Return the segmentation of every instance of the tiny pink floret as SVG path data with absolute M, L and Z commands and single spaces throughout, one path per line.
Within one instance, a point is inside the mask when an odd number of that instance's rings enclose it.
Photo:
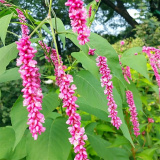
M 101 69 L 99 69 L 101 76 L 102 74 L 101 81 L 101 86 L 104 87 L 105 87 L 104 94 L 107 95 L 108 105 L 109 107 L 108 108 L 109 116 L 107 117 L 111 117 L 111 121 L 112 125 L 116 127 L 118 130 L 119 128 L 120 127 L 122 123 L 121 119 L 117 116 L 118 113 L 116 109 L 117 109 L 117 104 L 116 104 L 114 99 L 113 96 L 113 85 L 111 79 L 112 79 L 112 75 L 109 73 L 111 72 L 106 63 L 107 63 L 107 59 L 106 57 L 98 56 L 99 57 L 95 60 L 97 61 L 97 66 Z
M 96 49 L 93 49 L 89 48 L 89 50 L 88 55 L 92 55 L 92 56 L 96 53 L 94 53 Z
M 132 92 L 128 90 L 127 92 L 126 90 L 126 94 L 127 102 L 129 106 L 129 110 L 131 115 L 130 121 L 131 121 L 133 126 L 134 134 L 137 138 L 138 135 L 140 135 L 139 128 L 139 124 L 137 116 L 138 114 L 136 110 L 136 107 L 134 101 Z

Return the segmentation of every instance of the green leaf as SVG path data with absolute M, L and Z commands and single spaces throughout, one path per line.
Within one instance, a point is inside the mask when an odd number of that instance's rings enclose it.
M 60 102 L 58 98 L 58 94 L 56 93 L 51 92 L 49 93 L 48 94 L 44 96 L 42 105 L 43 109 L 42 112 L 46 118 L 48 115 L 49 114 L 55 109 L 59 106 Z
M 44 39 L 44 37 L 40 37 L 42 38 L 36 38 L 30 39 L 31 43 L 34 43 L 40 41 Z
M 92 108 L 95 108 L 103 111 L 107 113 L 107 102 L 106 97 L 103 92 L 103 90 L 100 83 L 92 74 L 87 71 L 80 71 L 79 73 L 74 76 L 74 83 L 75 83 L 77 87 L 77 91 L 80 96 L 80 98 L 82 97 L 87 103 L 85 104 L 89 104 Z M 106 118 L 107 120 L 107 117 Z
M 15 129 L 16 140 L 14 145 L 14 149 L 19 142 L 24 134 L 25 131 L 28 125 L 27 126 L 28 112 L 26 108 L 27 107 L 23 107 L 23 100 L 22 96 L 20 96 L 15 103 L 12 108 L 11 113 L 11 120 L 14 131 Z M 42 108 L 43 108 L 42 112 L 46 118 L 59 104 L 58 97 L 59 96 L 55 93 L 50 92 L 50 93 L 45 95 L 43 99 Z
M 82 52 L 73 52 L 71 55 L 75 58 L 80 62 L 81 62 L 83 67 L 87 70 L 91 72 L 97 79 L 101 79 L 100 78 L 98 71 L 99 69 L 96 65 L 95 58 L 93 56 L 89 56 L 85 54 L 85 53 L 81 51 Z
M 5 46 L 5 40 L 8 27 L 13 14 L 12 13 L 10 14 L 5 16 L 1 18 L 0 19 L 0 25 L 1 27 L 0 32 L 0 36 L 3 43 Z
M 9 81 L 16 80 L 20 79 L 20 75 L 18 71 L 20 69 L 18 68 L 13 68 L 8 70 L 7 70 L 2 74 L 0 76 L 0 83 L 7 82 Z
M 122 64 L 130 67 L 135 70 L 141 74 L 146 78 L 149 80 L 149 78 L 147 68 L 147 61 L 144 55 L 137 55 L 135 56 L 123 56 L 121 59 Z
M 27 160 L 67 160 L 68 157 L 71 149 L 71 146 L 68 140 L 68 139 L 70 136 L 70 135 L 67 129 L 68 125 L 66 125 L 66 119 L 64 118 L 58 118 L 54 120 L 54 121 L 50 119 L 46 119 L 45 125 L 46 129 L 46 130 L 42 135 L 38 137 L 38 140 L 34 141 L 30 134 L 28 135 L 27 146 L 27 151 L 28 155 L 27 156 Z
M 109 121 L 111 120 L 108 118 L 108 115 L 105 110 L 104 112 L 103 110 L 98 108 L 94 108 L 93 106 L 88 103 L 90 102 L 88 102 L 82 97 L 78 97 L 78 99 L 76 103 L 78 104 L 81 110 L 96 116 L 97 117 L 102 120 L 110 122 Z
M 0 159 L 8 159 L 6 160 L 10 159 L 10 157 L 12 153 L 12 148 L 14 143 L 15 137 L 14 137 L 15 135 L 14 130 L 12 128 L 8 127 L 1 127 L 0 130 L 0 145 L 1 143 L 0 148 Z
M 157 149 L 158 148 L 149 148 L 151 149 L 147 149 L 143 151 L 140 153 L 136 154 L 137 159 L 138 157 L 144 160 L 153 160 L 153 156 L 155 152 Z
M 135 47 L 131 48 L 127 50 L 123 53 L 122 57 L 129 56 L 136 56 L 135 53 L 142 53 L 142 47 Z
M 91 36 L 89 38 L 90 40 L 91 41 L 84 45 L 79 45 L 79 43 L 77 39 L 77 35 L 72 33 L 69 29 L 70 34 L 66 34 L 67 39 L 68 38 L 77 46 L 86 54 L 86 56 L 92 60 L 87 62 L 89 63 L 88 65 L 92 63 L 93 59 L 96 59 L 97 57 L 97 55 L 104 56 L 108 59 L 107 62 L 107 63 L 109 67 L 112 72 L 112 75 L 118 78 L 122 83 L 125 86 L 126 83 L 123 76 L 121 67 L 119 63 L 119 60 L 118 55 L 111 45 L 109 44 L 107 40 L 98 35 L 94 33 L 91 33 Z M 93 49 L 93 48 L 96 49 L 95 54 L 94 56 L 90 56 L 88 55 L 89 47 Z M 84 62 L 84 66 L 86 66 L 86 62 L 85 58 L 82 62 L 81 60 L 82 65 Z M 87 68 L 92 74 L 93 74 L 93 71 L 89 70 L 89 68 Z M 97 77 L 97 75 L 95 75 L 93 76 Z M 96 61 L 95 62 L 96 64 Z
M 10 45 L 0 48 L 0 75 L 6 70 L 6 66 L 8 65 L 10 61 L 16 58 L 18 51 L 16 47 L 16 44 L 14 43 L 10 44 Z
M 103 88 L 102 88 L 100 83 L 92 74 L 87 71 L 80 71 L 79 73 L 74 76 L 74 83 L 75 83 L 77 87 L 77 91 L 80 96 L 80 102 L 79 100 L 77 101 L 79 105 L 84 104 L 79 108 L 98 117 L 101 113 L 96 112 L 99 110 L 103 113 L 104 112 L 108 115 L 108 112 L 107 107 L 108 109 L 107 102 L 108 102 L 105 95 L 104 94 Z M 113 91 L 114 99 L 117 105 L 118 115 L 122 121 L 121 129 L 125 137 L 130 141 L 132 145 L 134 145 L 132 140 L 128 129 L 124 119 L 122 108 L 122 101 L 120 96 L 117 91 L 115 87 L 114 87 Z M 107 115 L 106 117 L 106 121 L 110 121 Z M 86 109 L 83 108 L 87 107 L 86 108 Z M 81 99 L 82 98 L 84 99 Z
M 118 156 L 118 160 L 129 160 L 129 154 L 124 149 L 120 148 L 109 148 L 111 145 L 111 143 L 101 138 L 99 137 L 101 136 L 95 135 L 94 136 L 93 130 L 91 131 L 92 128 L 89 127 L 89 132 L 88 129 L 88 125 L 86 128 L 86 133 L 88 137 L 88 139 L 90 143 L 93 148 L 97 153 L 99 157 L 103 158 L 105 160 L 117 160 L 117 158 Z
M 27 138 L 26 140 L 27 133 L 30 131 L 27 131 L 24 135 L 21 140 L 18 144 L 15 149 L 12 153 L 11 160 L 19 160 L 27 156 L 26 147 L 26 142 Z
M 14 150 L 15 148 L 20 141 L 22 137 L 23 136 L 25 131 L 27 127 L 27 119 L 28 119 L 27 117 L 28 113 L 26 107 L 23 107 L 23 99 L 21 95 L 16 101 L 13 106 L 10 114 L 11 118 L 11 122 L 14 130 L 15 132 L 15 137 L 16 137 L 14 145 Z
M 133 97 L 138 113 L 139 111 L 143 112 L 142 105 L 141 97 L 139 92 L 136 87 L 134 83 L 130 80 L 130 84 L 127 83 L 127 86 L 130 91 L 132 91 L 133 95 Z

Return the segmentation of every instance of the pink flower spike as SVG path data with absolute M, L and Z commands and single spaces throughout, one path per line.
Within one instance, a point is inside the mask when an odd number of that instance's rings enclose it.
M 23 12 L 18 9 L 16 9 L 17 13 L 18 13 L 19 21 L 22 23 L 26 23 L 26 19 L 23 13 Z M 28 26 L 23 24 L 21 26 L 22 33 L 22 37 L 24 37 L 28 36 L 29 32 Z
M 89 50 L 88 55 L 92 55 L 92 57 L 95 53 L 93 52 L 97 49 L 93 49 L 89 48 Z
M 78 35 L 77 39 L 79 40 L 79 44 L 82 45 L 83 45 L 88 42 L 89 42 L 88 36 L 89 38 L 90 34 L 90 30 L 87 26 L 86 24 L 87 22 L 87 11 L 83 5 L 84 4 L 82 0 L 69 0 L 64 4 L 67 6 L 69 6 L 69 16 L 71 20 L 71 24 L 73 32 L 77 32 Z
M 71 126 L 70 127 L 68 127 L 68 129 L 72 137 L 68 139 L 70 140 L 69 141 L 74 147 L 74 151 L 76 154 L 75 159 L 73 160 L 89 160 L 87 159 L 87 155 L 86 148 L 84 147 L 85 143 L 85 140 L 87 140 L 87 135 L 85 134 L 85 130 L 82 126 L 81 128 L 81 118 L 80 116 L 76 111 L 79 106 L 76 103 L 77 97 L 74 96 L 75 90 L 77 89 L 76 85 L 72 84 L 71 86 L 72 81 L 73 83 L 73 79 L 72 75 L 66 74 L 64 70 L 65 68 L 66 70 L 66 66 L 64 66 L 60 56 L 59 57 L 59 61 L 61 62 L 58 62 L 58 59 L 57 54 L 55 49 L 53 49 L 52 48 L 50 58 L 49 56 L 48 58 L 46 54 L 47 61 L 49 59 L 51 59 L 55 67 L 56 85 L 58 85 L 60 87 L 60 91 L 59 98 L 62 99 L 63 103 L 63 108 L 66 108 L 66 113 L 69 117 L 66 123 Z M 40 42 L 40 44 L 43 48 L 47 50 L 48 54 L 50 50 L 50 47 L 47 46 Z
M 17 48 L 19 51 L 19 56 L 20 56 L 17 60 L 17 66 L 21 66 L 19 70 L 20 75 L 21 73 L 21 77 L 23 80 L 23 84 L 24 88 L 22 89 L 24 101 L 23 102 L 23 106 L 27 106 L 27 109 L 29 113 L 28 116 L 28 120 L 27 124 L 29 125 L 29 129 L 32 134 L 32 136 L 34 139 L 35 141 L 38 137 L 38 134 L 40 134 L 45 131 L 45 129 L 42 125 L 42 122 L 43 124 L 45 119 L 43 115 L 43 114 L 40 113 L 39 110 L 42 110 L 42 97 L 43 99 L 42 91 L 40 87 L 40 80 L 39 68 L 36 67 L 37 62 L 34 59 L 33 61 L 35 50 L 31 47 L 31 43 L 28 36 L 25 36 L 17 42 Z
M 139 123 L 137 119 L 138 119 L 137 116 L 138 115 L 136 111 L 136 107 L 133 99 L 133 93 L 132 92 L 128 90 L 127 92 L 126 90 L 126 94 L 127 102 L 129 106 L 129 110 L 131 115 L 130 121 L 131 121 L 133 126 L 134 134 L 137 138 L 138 135 L 140 135 L 139 128 Z
M 118 116 L 117 117 L 118 112 L 116 111 L 117 107 L 117 106 L 114 100 L 113 95 L 113 85 L 111 79 L 112 79 L 112 75 L 109 73 L 111 72 L 106 63 L 107 62 L 107 58 L 106 57 L 98 56 L 96 60 L 97 62 L 97 66 L 101 69 L 99 69 L 101 76 L 102 74 L 101 81 L 101 86 L 104 87 L 105 87 L 104 94 L 108 95 L 107 96 L 108 104 L 109 107 L 108 108 L 109 116 L 107 117 L 111 117 L 111 121 L 112 125 L 116 127 L 118 130 L 119 128 L 122 123 L 122 122 Z
M 92 5 L 90 5 L 89 10 L 89 19 L 91 17 L 92 11 Z
M 99 2 L 99 0 L 96 0 L 96 2 Z
M 159 99 L 160 97 L 160 75 L 158 71 L 159 68 L 160 70 L 160 50 L 153 47 L 146 47 L 144 46 L 142 50 L 144 52 L 147 54 L 150 62 L 150 64 L 154 72 L 155 78 L 156 76 L 156 80 L 158 84 L 159 90 Z

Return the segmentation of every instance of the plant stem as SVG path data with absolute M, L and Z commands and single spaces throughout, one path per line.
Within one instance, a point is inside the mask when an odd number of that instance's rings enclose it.
M 21 37 L 16 34 L 12 32 L 8 31 L 7 32 L 16 36 L 19 38 Z
M 33 31 L 30 35 L 30 37 L 36 32 L 38 28 L 39 28 L 44 24 L 47 19 L 46 17 L 42 22 L 41 20 L 41 22 Z

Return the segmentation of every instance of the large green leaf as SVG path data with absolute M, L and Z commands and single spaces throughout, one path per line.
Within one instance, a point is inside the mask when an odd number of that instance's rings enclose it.
M 68 157 L 71 149 L 71 146 L 68 140 L 68 139 L 70 136 L 70 135 L 67 129 L 68 125 L 66 125 L 66 119 L 64 118 L 58 118 L 54 120 L 50 119 L 46 119 L 45 125 L 46 129 L 46 131 L 40 136 L 39 136 L 38 140 L 34 141 L 30 134 L 28 135 L 27 146 L 27 151 L 28 155 L 27 156 L 27 160 L 67 160 Z
M 79 73 L 74 76 L 74 83 L 75 83 L 77 87 L 77 91 L 80 96 L 79 100 L 77 101 L 79 105 L 83 105 L 79 107 L 81 108 L 85 111 L 94 115 L 98 117 L 103 113 L 106 112 L 104 113 L 108 114 L 108 109 L 107 111 L 108 106 L 107 105 L 107 101 L 106 97 L 103 92 L 103 88 L 101 87 L 100 83 L 92 74 L 87 71 L 80 71 Z M 113 91 L 114 99 L 117 105 L 118 115 L 122 121 L 121 129 L 124 135 L 131 143 L 133 146 L 133 142 L 132 140 L 128 129 L 124 119 L 122 108 L 122 101 L 120 96 L 117 91 L 115 87 L 114 87 Z M 107 122 L 108 121 L 108 117 L 106 117 Z M 102 111 L 98 113 L 97 111 Z M 103 119 L 104 121 L 104 117 L 103 115 Z M 86 109 L 84 108 L 87 107 Z
M 0 25 L 1 27 L 0 32 L 0 36 L 3 43 L 5 46 L 5 40 L 8 27 L 13 14 L 12 13 L 10 14 L 5 16 L 1 18 L 0 19 Z
M 83 52 L 82 51 L 80 52 L 74 52 L 73 51 L 72 56 L 78 60 L 80 62 L 81 62 L 84 68 L 89 71 L 98 79 L 100 78 L 98 71 L 99 69 L 96 65 L 95 61 L 95 57 L 91 56 L 89 56 Z
M 12 153 L 12 149 L 14 142 L 15 138 L 15 134 L 13 129 L 9 127 L 1 127 L 0 130 L 0 145 L 1 143 L 0 148 L 0 159 L 6 159 L 6 160 L 10 159 L 10 157 Z
M 26 147 L 27 133 L 29 132 L 27 129 L 21 140 L 16 147 L 15 150 L 13 150 L 10 160 L 19 160 L 27 156 Z
M 104 159 L 105 160 L 129 160 L 129 155 L 126 150 L 125 150 L 121 148 L 112 147 L 111 149 L 111 143 L 103 139 L 99 136 L 94 134 L 93 128 L 94 129 L 96 125 L 96 123 L 90 123 L 92 124 L 88 124 L 90 125 L 86 127 L 86 131 L 88 138 L 89 141 L 94 150 L 97 152 L 98 156 Z
M 18 68 L 13 68 L 8 70 L 7 70 L 2 74 L 0 76 L 0 83 L 7 82 L 9 81 L 16 80 L 20 79 L 20 75 L 18 71 L 20 69 Z
M 79 45 L 76 34 L 73 34 L 70 30 L 67 35 L 66 33 L 66 37 L 68 38 L 84 52 L 92 61 L 90 61 L 87 62 L 89 63 L 88 66 L 90 63 L 91 62 L 92 64 L 93 59 L 96 59 L 97 55 L 103 56 L 107 57 L 108 60 L 107 63 L 112 72 L 113 76 L 117 77 L 122 83 L 124 86 L 126 83 L 123 76 L 121 67 L 119 63 L 119 60 L 118 55 L 111 45 L 109 44 L 107 40 L 98 35 L 92 32 L 90 38 L 89 36 L 90 42 L 84 45 Z M 94 56 L 89 56 L 88 53 L 89 50 L 88 45 L 91 49 L 92 48 L 96 49 L 95 54 Z M 81 62 L 82 64 L 84 63 L 86 67 L 86 60 L 82 60 Z M 93 71 L 89 70 L 89 68 L 86 68 L 92 73 L 93 75 Z M 97 75 L 94 76 L 97 77 Z M 96 64 L 96 61 L 95 62 Z
M 11 118 L 12 125 L 15 132 L 15 136 L 16 138 L 14 146 L 15 149 L 16 146 L 20 141 L 27 127 L 27 117 L 28 113 L 26 107 L 23 107 L 23 99 L 21 95 L 14 104 L 13 106 L 10 114 Z
M 135 55 L 137 56 L 133 55 L 135 56 L 123 56 L 121 59 L 122 64 L 130 67 L 135 70 L 141 74 L 149 80 L 149 78 L 147 68 L 147 61 L 144 55 Z
M 42 112 L 46 118 L 48 115 L 49 114 L 55 109 L 56 109 L 56 106 L 57 108 L 60 102 L 58 98 L 58 94 L 56 93 L 50 92 L 50 93 L 44 96 L 42 105 L 43 109 Z
M 27 122 L 28 116 L 27 118 L 28 112 L 26 108 L 27 107 L 23 107 L 23 100 L 22 96 L 20 96 L 15 103 L 12 108 L 11 113 L 11 121 L 16 134 L 16 139 L 14 147 L 15 148 L 17 144 L 18 144 L 22 137 L 27 127 Z M 55 93 L 50 92 L 50 93 L 45 95 L 43 99 L 42 108 L 43 108 L 42 112 L 46 118 L 59 104 L 58 97 L 59 96 Z
M 122 57 L 125 56 L 123 57 L 128 56 L 134 56 L 136 52 L 137 53 L 142 53 L 142 47 L 134 47 L 132 48 L 131 48 L 127 50 L 123 53 Z
M 0 48 L 0 75 L 5 71 L 6 67 L 9 63 L 10 61 L 16 58 L 18 51 L 16 47 L 16 44 L 14 43 L 10 44 L 10 45 Z

